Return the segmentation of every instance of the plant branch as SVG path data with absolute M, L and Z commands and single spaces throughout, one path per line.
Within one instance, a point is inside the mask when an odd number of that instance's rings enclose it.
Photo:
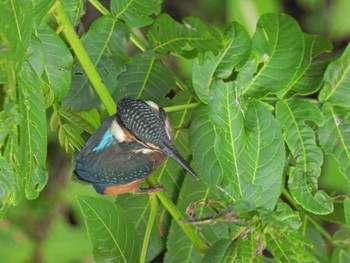
M 146 262 L 147 251 L 150 238 L 155 219 L 156 219 L 157 214 L 159 207 L 159 205 L 158 200 L 154 194 L 150 194 L 149 196 L 150 200 L 150 212 L 148 221 L 146 229 L 145 234 L 143 241 L 141 253 L 140 258 L 140 263 L 142 263 Z
M 57 20 L 59 25 L 63 27 L 62 31 L 67 41 L 68 41 L 81 64 L 88 77 L 102 101 L 106 108 L 107 112 L 111 115 L 115 113 L 116 109 L 116 105 L 114 101 L 110 95 L 108 90 L 104 84 L 94 65 L 90 59 L 86 51 L 76 33 L 66 14 L 64 9 L 59 1 L 57 1 L 54 8 L 53 13 Z
M 58 22 L 58 24 L 63 26 L 63 33 L 71 46 L 75 54 L 78 58 L 97 93 L 101 99 L 106 108 L 108 113 L 111 115 L 115 113 L 116 105 L 102 81 L 102 80 L 95 68 L 95 67 L 89 58 L 87 53 L 80 41 L 63 8 L 60 2 L 57 1 L 53 12 Z M 188 237 L 201 255 L 204 255 L 208 248 L 207 244 L 197 236 L 195 232 L 191 226 L 184 224 L 179 221 L 182 217 L 182 214 L 168 196 L 163 192 L 156 193 L 157 197 Z M 106 15 L 110 14 L 107 9 L 101 8 L 100 3 L 94 0 L 89 0 L 95 7 L 98 6 L 99 11 Z M 155 178 L 149 177 L 147 180 L 150 186 L 159 184 Z

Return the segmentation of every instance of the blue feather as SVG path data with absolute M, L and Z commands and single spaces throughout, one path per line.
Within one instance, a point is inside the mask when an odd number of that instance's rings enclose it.
M 97 152 L 102 150 L 109 146 L 110 146 L 116 143 L 116 140 L 114 138 L 110 129 L 106 129 L 108 130 L 105 132 L 98 145 L 97 145 L 93 148 L 93 152 Z

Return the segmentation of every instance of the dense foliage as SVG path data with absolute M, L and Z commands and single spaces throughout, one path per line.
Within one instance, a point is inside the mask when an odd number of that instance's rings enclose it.
M 222 31 L 194 17 L 188 17 L 179 22 L 161 11 L 161 1 L 112 0 L 109 11 L 96 1 L 90 1 L 102 14 L 79 39 L 75 29 L 84 13 L 82 2 L 42 0 L 43 1 L 3 1 L 0 12 L 0 185 L 1 217 L 26 199 L 37 199 L 49 179 L 46 166 L 48 136 L 57 138 L 60 144 L 72 157 L 83 146 L 86 133 L 93 134 L 105 116 L 115 113 L 115 102 L 126 95 L 155 101 L 169 112 L 175 131 L 175 144 L 184 156 L 193 158 L 191 164 L 201 177 L 196 182 L 170 159 L 146 182 L 150 185 L 162 183 L 167 191 L 149 195 L 122 195 L 110 200 L 96 195 L 79 195 L 76 201 L 82 211 L 92 246 L 94 259 L 98 262 L 150 262 L 165 251 L 164 262 L 350 262 L 350 197 L 338 191 L 330 193 L 319 188 L 319 180 L 326 156 L 334 156 L 346 185 L 350 183 L 350 44 L 338 58 L 327 60 L 325 54 L 332 51 L 332 43 L 323 36 L 304 33 L 293 18 L 284 14 L 264 14 L 260 18 L 251 37 L 245 27 L 236 22 L 229 23 Z M 178 58 L 193 61 L 190 82 L 180 79 L 172 64 Z M 336 226 L 336 232 L 329 232 L 324 226 Z

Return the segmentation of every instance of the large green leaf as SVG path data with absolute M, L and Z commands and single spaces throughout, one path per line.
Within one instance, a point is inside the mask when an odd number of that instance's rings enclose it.
M 316 214 L 330 214 L 333 210 L 333 205 L 329 197 L 325 192 L 317 190 L 317 180 L 320 175 L 321 170 L 321 166 L 323 162 L 323 154 L 321 150 L 316 144 L 314 131 L 310 126 L 306 124 L 306 121 L 313 122 L 320 126 L 322 125 L 323 117 L 320 110 L 315 103 L 305 100 L 291 99 L 293 100 L 280 101 L 277 103 L 276 112 L 277 118 L 280 124 L 285 129 L 285 139 L 288 146 L 294 159 L 290 171 L 288 183 L 289 189 L 295 200 L 307 210 Z
M 198 52 L 203 53 L 207 51 L 211 51 L 215 53 L 218 49 L 221 37 L 216 30 L 208 26 L 198 19 L 193 17 L 188 17 L 183 19 L 183 24 L 178 23 L 167 14 L 162 14 L 158 16 L 148 34 L 149 41 L 153 50 L 158 53 L 165 54 L 169 53 L 169 52 L 180 55 L 187 58 L 191 58 L 196 56 Z
M 263 207 L 272 210 L 274 207 L 281 193 L 282 180 L 285 158 L 284 140 L 278 124 L 276 120 L 267 107 L 262 103 L 258 101 L 252 101 L 245 112 L 244 119 L 245 133 L 247 137 L 247 143 L 239 159 L 240 165 L 242 170 L 240 173 L 243 197 L 247 199 L 251 196 L 257 196 L 254 201 L 255 207 Z M 256 193 L 252 192 L 250 191 L 256 191 Z
M 142 27 L 151 24 L 153 21 L 152 15 L 158 15 L 161 9 L 162 0 L 111 0 L 111 11 L 113 16 L 117 19 L 122 20 L 131 27 Z
M 78 202 L 83 214 L 88 231 L 89 236 L 93 246 L 93 253 L 94 257 L 97 262 L 138 262 L 140 254 L 139 247 L 139 242 L 134 224 L 128 214 L 120 207 L 107 200 L 103 199 L 86 196 L 77 196 Z
M 183 233 L 181 229 L 176 222 L 173 221 L 170 230 L 167 242 L 167 247 L 168 249 L 165 257 L 164 262 L 200 262 L 201 257 L 198 252 L 188 238 Z M 204 201 L 204 203 L 195 210 L 197 220 L 206 217 L 215 215 L 216 212 L 208 208 L 208 207 L 205 203 L 210 198 L 209 191 L 204 182 L 200 180 L 194 181 L 193 178 L 185 177 L 184 184 L 181 190 L 179 200 L 177 206 L 181 211 L 185 212 L 188 207 L 198 201 Z M 218 221 L 216 224 L 203 224 L 195 230 L 198 235 L 204 236 L 206 240 L 209 244 L 213 244 L 223 238 L 229 238 L 228 225 Z M 185 219 L 191 219 L 187 215 Z
M 110 93 L 115 91 L 117 84 L 117 79 L 120 73 L 125 70 L 125 63 L 129 61 L 129 58 L 126 53 L 124 47 L 124 42 L 128 37 L 128 33 L 124 25 L 113 18 L 109 16 L 103 16 L 95 21 L 91 26 L 87 34 L 82 37 L 81 41 L 89 56 Z M 68 94 L 64 99 L 62 105 L 65 107 L 70 107 L 76 110 L 87 110 L 99 106 L 101 101 L 95 90 L 89 80 L 84 70 L 79 63 L 74 69 L 73 72 L 72 86 Z
M 323 112 L 325 120 L 323 126 L 319 130 L 318 134 L 318 138 L 323 149 L 326 153 L 334 156 L 338 163 L 340 171 L 343 173 L 348 182 L 350 182 L 350 135 L 349 137 L 350 129 L 350 118 L 349 111 L 345 108 L 337 107 L 327 103 L 323 107 Z
M 7 79 L 13 76 L 15 72 L 19 70 L 25 58 L 25 53 L 28 47 L 33 29 L 33 9 L 32 2 L 28 0 L 19 0 L 17 1 L 2 1 L 0 11 L 0 27 L 1 31 L 0 36 L 0 82 L 6 82 Z
M 19 79 L 19 100 L 21 120 L 20 123 L 20 149 L 18 159 L 19 157 L 21 179 L 25 184 L 25 191 L 28 199 L 33 199 L 37 197 L 45 185 L 47 180 L 46 162 L 47 150 L 47 137 L 46 116 L 44 102 L 44 98 L 42 93 L 40 81 L 33 68 L 26 62 Z
M 325 52 L 330 52 L 332 49 L 332 45 L 329 40 L 323 37 L 316 35 L 304 34 L 305 41 L 305 45 L 303 61 L 296 74 L 293 81 L 289 85 L 280 95 L 281 96 L 288 97 L 296 95 L 306 95 L 315 93 L 321 86 L 321 83 L 323 79 L 323 74 L 326 68 L 327 63 L 317 60 L 316 61 L 316 57 Z
M 224 177 L 223 170 L 217 157 L 214 148 L 214 142 L 217 136 L 218 131 L 216 126 L 208 118 L 209 107 L 202 105 L 196 109 L 192 116 L 192 123 L 190 129 L 190 137 L 192 152 L 195 164 L 199 171 L 199 176 L 205 180 L 206 184 L 211 188 L 215 189 L 220 184 Z
M 303 34 L 297 22 L 292 18 L 283 14 L 278 15 L 272 14 L 267 14 L 260 17 L 258 22 L 256 31 L 252 40 L 252 51 L 255 57 L 251 64 L 247 64 L 247 68 L 240 73 L 244 76 L 239 76 L 242 93 L 251 96 L 265 96 L 270 93 L 277 93 L 287 88 L 290 83 L 294 78 L 303 61 L 303 57 L 305 46 Z
M 345 107 L 349 107 L 350 93 L 350 43 L 345 50 L 341 57 L 329 64 L 325 73 L 324 78 L 324 86 L 320 92 L 319 99 L 322 102 L 328 101 L 331 104 Z
M 245 64 L 250 55 L 251 43 L 249 36 L 245 29 L 239 23 L 231 23 L 225 32 L 224 37 L 224 42 L 223 46 L 220 50 L 218 55 L 215 56 L 212 52 L 206 52 L 203 59 L 199 56 L 194 62 L 192 72 L 192 82 L 197 95 L 204 103 L 208 103 L 209 88 L 214 79 L 219 78 L 224 79 L 228 78 L 236 67 L 239 69 Z
M 218 132 L 214 142 L 213 140 L 215 153 L 223 171 L 222 179 L 219 185 L 234 199 L 237 199 L 243 195 L 241 171 L 240 169 L 238 160 L 240 154 L 246 143 L 243 122 L 243 114 L 240 108 L 240 106 L 235 99 L 235 85 L 231 82 L 225 83 L 222 81 L 217 81 L 212 84 L 209 96 L 209 116 L 218 128 Z
M 67 93 L 70 87 L 71 81 L 71 72 L 73 61 L 72 56 L 66 45 L 48 25 L 42 24 L 38 29 L 37 35 L 41 41 L 44 50 L 45 60 L 45 68 L 44 72 L 43 79 L 53 92 L 55 97 L 56 101 L 60 101 Z
M 170 90 L 175 87 L 175 80 L 173 72 L 162 64 L 152 52 L 146 52 L 134 56 L 128 65 L 126 71 L 120 75 L 117 88 L 112 97 L 117 101 L 126 96 L 130 96 L 146 100 L 151 100 L 164 107 L 165 96 Z

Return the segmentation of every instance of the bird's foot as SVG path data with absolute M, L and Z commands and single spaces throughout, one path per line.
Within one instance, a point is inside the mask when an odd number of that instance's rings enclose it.
M 165 190 L 163 186 L 163 185 L 155 185 L 155 186 L 148 188 L 138 188 L 135 192 L 136 194 L 147 193 L 153 193 L 162 191 L 166 191 Z

